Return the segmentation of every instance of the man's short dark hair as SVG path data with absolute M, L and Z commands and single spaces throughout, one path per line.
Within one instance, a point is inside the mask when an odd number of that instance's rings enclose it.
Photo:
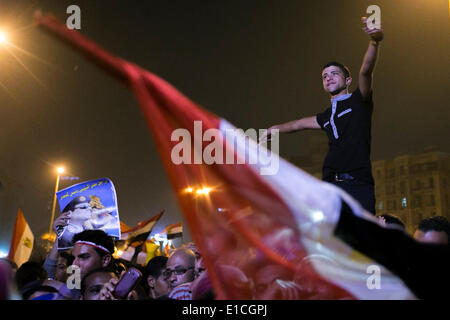
M 450 240 L 450 223 L 445 217 L 441 216 L 434 216 L 432 217 L 426 218 L 421 221 L 418 226 L 419 230 L 425 233 L 431 231 L 441 232 L 445 232 Z
M 85 230 L 75 235 L 74 234 L 72 242 L 75 244 L 78 241 L 87 241 L 106 248 L 112 255 L 114 252 L 114 242 L 113 238 L 109 236 L 102 230 Z M 94 248 L 101 257 L 105 256 L 108 253 L 100 249 Z
M 67 266 L 71 265 L 73 263 L 74 259 L 74 257 L 67 251 L 61 251 L 60 253 L 59 251 L 59 256 L 67 261 Z
M 154 278 L 158 278 L 161 274 L 163 270 L 166 266 L 168 259 L 167 257 L 163 256 L 157 256 L 155 257 L 154 257 L 150 260 L 149 261 L 145 267 L 144 271 L 144 275 L 143 273 L 145 279 L 149 276 L 153 276 Z
M 332 62 L 329 62 L 323 66 L 322 71 L 326 68 L 330 67 L 331 66 L 335 66 L 340 68 L 343 73 L 345 77 L 346 78 L 350 77 L 350 71 L 347 67 L 340 63 L 335 61 L 330 61 Z
M 47 279 L 47 274 L 45 270 L 42 265 L 33 261 L 29 261 L 22 264 L 18 269 L 15 276 L 15 279 L 17 287 L 20 291 L 27 283 L 38 280 L 43 280 Z
M 32 287 L 22 293 L 22 297 L 24 300 L 28 300 L 34 293 L 38 292 L 57 293 L 58 293 L 58 290 L 55 288 L 51 286 L 43 285 L 39 285 Z
M 400 226 L 404 229 L 406 229 L 404 223 L 397 217 L 392 215 L 386 214 L 381 215 L 379 216 L 382 217 L 385 219 L 386 223 L 391 224 L 396 224 Z

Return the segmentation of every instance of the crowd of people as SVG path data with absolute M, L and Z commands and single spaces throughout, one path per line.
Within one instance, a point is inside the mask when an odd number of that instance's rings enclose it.
M 101 230 L 85 230 L 73 235 L 73 248 L 68 251 L 58 251 L 57 239 L 43 263 L 29 260 L 18 267 L 13 261 L 6 259 L 0 262 L 0 300 L 211 300 L 225 296 L 229 298 L 278 299 L 333 299 L 333 291 L 338 299 L 352 299 L 351 295 L 320 279 L 311 266 L 321 262 L 334 264 L 328 256 L 295 258 L 304 248 L 293 247 L 299 242 L 296 232 L 302 233 L 290 217 L 282 217 L 284 226 L 276 225 L 266 216 L 243 210 L 225 221 L 239 230 L 239 224 L 234 222 L 245 216 L 255 229 L 274 230 L 274 234 L 264 234 L 265 239 L 258 239 L 251 233 L 245 240 L 219 235 L 213 240 L 217 225 L 205 218 L 208 231 L 202 248 L 208 247 L 208 252 L 202 253 L 194 244 L 182 246 L 164 255 L 155 256 L 142 266 L 113 256 L 116 250 L 114 239 Z M 353 80 L 349 68 L 335 60 L 325 64 L 321 71 L 322 87 L 331 100 L 326 109 L 319 113 L 272 126 L 264 133 L 259 142 L 265 143 L 278 134 L 314 129 L 325 131 L 329 141 L 329 149 L 323 165 L 322 180 L 337 186 L 357 200 L 366 211 L 375 215 L 375 192 L 370 153 L 372 117 L 374 109 L 372 81 L 381 41 L 385 37 L 379 20 L 376 25 L 371 17 L 361 17 L 362 29 L 370 39 L 357 75 L 357 89 L 349 92 Z M 440 215 L 422 220 L 411 238 L 401 220 L 391 215 L 378 216 L 378 223 L 356 217 L 343 201 L 339 219 L 333 234 L 355 250 L 375 261 L 397 276 L 411 291 L 415 297 L 422 299 L 441 297 L 442 289 L 450 285 L 449 268 L 449 250 L 450 222 Z M 268 262 L 269 250 L 238 250 L 239 242 L 259 241 L 279 251 L 285 260 L 306 262 L 293 274 L 276 255 Z M 161 89 L 152 74 L 151 97 L 156 92 L 157 101 L 170 101 L 169 114 L 179 109 L 185 114 L 189 103 L 178 104 L 175 90 Z M 78 35 L 76 41 L 67 35 L 68 39 L 113 71 L 116 66 L 105 60 L 109 55 L 92 45 L 86 50 L 80 43 L 88 47 L 89 42 Z M 133 68 L 133 79 L 125 78 L 137 93 L 148 78 L 135 76 L 142 72 Z M 65 213 L 54 222 L 54 231 L 64 225 Z M 55 25 L 42 17 L 40 24 L 54 31 Z M 247 196 L 258 192 L 245 186 L 243 194 Z M 225 281 L 233 290 L 226 290 L 216 285 Z M 178 122 L 170 118 L 165 125 L 169 128 Z M 263 207 L 269 200 L 258 198 Z M 268 210 L 272 214 L 282 214 L 282 211 Z M 114 75 L 127 73 L 121 69 Z M 148 95 L 140 93 L 139 100 Z M 131 63 L 125 69 L 130 73 Z M 244 273 L 242 265 L 248 266 Z M 211 263 L 219 260 L 226 263 Z M 320 210 L 317 220 L 322 218 Z M 288 224 L 292 228 L 281 228 Z
M 168 256 L 162 255 L 153 257 L 146 265 L 132 265 L 129 261 L 113 258 L 115 247 L 114 239 L 101 230 L 86 230 L 75 235 L 73 239 L 74 247 L 69 251 L 58 251 L 56 243 L 48 254 L 44 263 L 29 261 L 22 264 L 19 268 L 11 260 L 3 259 L 0 263 L 0 299 L 21 300 L 171 300 L 211 300 L 216 298 L 212 282 L 209 276 L 209 272 L 223 272 L 227 270 L 207 270 L 202 255 L 193 243 L 172 250 Z M 426 243 L 431 249 L 435 247 L 448 249 L 450 233 L 450 223 L 445 217 L 437 216 L 421 220 L 413 237 L 416 243 Z M 256 299 L 264 299 L 272 297 L 263 295 L 269 288 L 272 293 L 276 286 L 295 291 L 295 286 L 288 285 L 276 270 L 266 268 L 263 273 L 255 276 L 265 278 L 256 286 L 250 286 L 253 291 L 251 295 Z M 118 294 L 118 284 L 130 268 L 136 269 L 141 276 L 134 282 L 122 283 L 128 290 L 125 297 Z M 390 215 L 377 216 L 382 226 L 393 226 L 406 234 L 405 225 L 397 218 Z M 413 265 L 407 269 L 415 270 Z M 265 281 L 265 288 L 260 287 Z M 252 282 L 251 277 L 245 281 Z

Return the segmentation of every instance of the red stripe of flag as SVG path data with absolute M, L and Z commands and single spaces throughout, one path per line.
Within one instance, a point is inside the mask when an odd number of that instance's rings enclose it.
M 25 230 L 27 223 L 23 214 L 20 208 L 19 207 L 16 217 L 12 236 L 11 240 L 9 253 L 8 258 L 9 259 L 13 261 L 16 253 L 16 249 L 18 248 L 21 239 Z

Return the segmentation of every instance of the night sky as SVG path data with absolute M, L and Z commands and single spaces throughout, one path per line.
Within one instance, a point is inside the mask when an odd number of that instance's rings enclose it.
M 352 91 L 356 88 L 357 76 L 369 39 L 361 29 L 360 19 L 372 3 L 380 6 L 385 35 L 374 77 L 374 110 L 372 132 L 372 160 L 391 159 L 397 155 L 415 153 L 432 146 L 443 152 L 450 152 L 448 141 L 450 134 L 449 87 L 450 71 L 449 5 L 447 0 L 393 0 L 385 1 L 343 0 L 339 1 L 261 0 L 203 0 L 180 1 L 128 0 L 50 0 L 0 0 L 0 29 L 6 30 L 10 42 L 29 53 L 13 48 L 0 47 L 0 247 L 7 252 L 17 209 L 21 208 L 36 238 L 48 229 L 57 166 L 63 164 L 70 174 L 80 178 L 79 182 L 108 176 L 115 184 L 121 220 L 132 226 L 164 209 L 166 213 L 156 227 L 156 232 L 169 223 L 184 221 L 136 100 L 131 91 L 64 44 L 32 25 L 32 14 L 38 7 L 64 21 L 68 18 L 66 8 L 73 3 L 81 7 L 81 32 L 111 52 L 143 67 L 165 79 L 193 100 L 240 128 L 266 128 L 279 123 L 317 114 L 329 106 L 329 98 L 322 88 L 321 67 L 328 61 L 337 60 L 348 66 L 354 76 Z M 280 136 L 280 154 L 287 158 L 307 155 L 308 149 L 305 133 Z M 75 181 L 62 181 L 60 188 L 68 187 Z M 191 238 L 185 227 L 184 240 L 188 242 Z

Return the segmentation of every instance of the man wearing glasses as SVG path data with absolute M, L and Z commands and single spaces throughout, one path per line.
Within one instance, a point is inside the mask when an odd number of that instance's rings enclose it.
M 191 282 L 195 279 L 195 267 L 196 257 L 192 250 L 184 248 L 180 248 L 175 251 L 168 259 L 166 269 L 163 274 L 167 280 L 169 284 L 171 291 L 168 298 L 180 300 L 185 300 L 181 297 L 178 296 L 181 295 L 185 298 L 190 295 L 189 287 Z

